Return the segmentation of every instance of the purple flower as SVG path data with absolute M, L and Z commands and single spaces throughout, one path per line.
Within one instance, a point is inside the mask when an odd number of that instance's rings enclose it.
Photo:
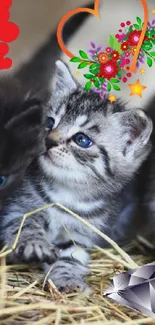
M 102 46 L 98 46 L 100 47 L 97 47 L 96 51 L 99 55 L 100 50 L 101 52 Z
M 145 58 L 142 56 L 139 57 L 139 62 L 143 64 L 145 63 Z
M 99 47 L 95 48 L 95 43 L 91 42 L 90 43 L 92 47 L 92 48 L 88 50 L 88 52 L 93 60 L 97 60 L 97 57 L 100 52 L 102 48 L 102 46 L 97 46 Z
M 95 54 L 97 52 L 95 50 L 91 49 L 90 49 L 87 51 L 91 54 Z
M 148 26 L 148 30 L 155 29 L 154 23 L 155 25 L 155 19 L 153 19 L 151 23 L 149 21 L 147 25 Z
M 100 95 L 101 99 L 104 99 L 105 95 L 105 93 L 103 89 L 102 88 L 100 89 L 95 89 L 94 91 Z
M 140 66 L 140 65 L 138 61 L 137 60 L 136 67 L 138 70 Z
M 105 79 L 104 82 L 101 86 L 101 88 L 97 89 L 99 88 L 95 89 L 93 90 L 100 95 L 101 99 L 104 99 L 105 95 L 108 93 L 107 88 L 107 82 Z
M 91 44 L 92 48 L 96 49 L 94 48 L 96 47 L 94 42 L 90 42 L 90 46 Z
M 139 69 L 140 65 L 141 64 L 145 64 L 145 57 L 143 52 L 141 49 L 136 65 L 137 69 Z
M 147 25 L 150 30 L 151 27 L 151 23 L 149 21 Z

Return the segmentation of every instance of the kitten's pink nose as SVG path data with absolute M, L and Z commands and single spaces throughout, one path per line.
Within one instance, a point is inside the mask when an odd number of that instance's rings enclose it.
M 60 135 L 57 129 L 55 129 L 51 131 L 48 135 L 48 139 L 53 140 L 55 142 L 56 140 L 56 142 L 60 141 Z

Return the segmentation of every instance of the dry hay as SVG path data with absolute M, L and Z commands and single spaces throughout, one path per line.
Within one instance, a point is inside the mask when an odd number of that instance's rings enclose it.
M 42 279 L 42 271 L 34 268 L 29 269 L 24 266 L 6 266 L 5 259 L 9 251 L 3 250 L 0 254 L 0 325 L 53 325 L 68 325 L 72 324 L 99 325 L 115 325 L 124 324 L 126 325 L 155 324 L 155 319 L 153 319 L 126 307 L 121 306 L 107 298 L 103 297 L 104 290 L 108 287 L 110 279 L 114 278 L 114 275 L 129 269 L 151 262 L 151 258 L 146 257 L 138 248 L 138 252 L 133 249 L 137 246 L 137 242 L 131 245 L 126 251 L 121 249 L 112 241 L 102 234 L 94 227 L 94 231 L 97 232 L 111 244 L 112 248 L 105 249 L 97 248 L 92 252 L 92 257 L 89 264 L 90 274 L 86 280 L 92 289 L 92 293 L 88 295 L 77 292 L 68 295 L 60 293 L 51 281 L 48 282 L 49 288 L 49 292 L 44 291 Z M 16 246 L 21 230 L 21 226 L 19 232 L 13 247 Z M 23 217 L 23 223 L 25 218 L 33 213 L 30 213 Z M 81 217 L 74 215 L 78 219 Z M 62 205 L 61 208 L 66 209 Z M 92 228 L 90 224 L 87 225 Z M 73 213 L 69 211 L 72 215 Z

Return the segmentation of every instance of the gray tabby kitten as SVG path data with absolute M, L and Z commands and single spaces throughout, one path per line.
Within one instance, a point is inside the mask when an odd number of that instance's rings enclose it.
M 47 152 L 31 165 L 27 172 L 22 184 L 16 191 L 12 197 L 8 199 L 1 214 L 1 225 L 0 236 L 3 240 L 3 245 L 12 245 L 18 230 L 23 215 L 27 212 L 52 202 L 58 202 L 75 212 L 105 233 L 109 235 L 117 220 L 123 204 L 123 195 L 127 184 L 134 176 L 136 172 L 151 150 L 150 137 L 152 130 L 152 122 L 141 109 L 128 109 L 119 102 L 111 103 L 107 100 L 100 99 L 98 95 L 91 91 L 85 92 L 81 86 L 75 82 L 68 69 L 62 61 L 56 61 L 56 85 L 51 97 L 49 115 L 52 130 L 49 134 L 47 144 Z M 88 272 L 87 266 L 89 258 L 87 250 L 95 245 L 104 246 L 103 242 L 99 236 L 71 215 L 55 206 L 43 212 L 36 213 L 27 219 L 23 227 L 17 248 L 10 256 L 11 262 L 29 262 L 54 263 L 49 276 L 60 290 L 71 290 L 78 287 L 81 291 L 87 288 L 83 278 Z M 45 270 L 49 270 L 49 265 L 45 264 Z

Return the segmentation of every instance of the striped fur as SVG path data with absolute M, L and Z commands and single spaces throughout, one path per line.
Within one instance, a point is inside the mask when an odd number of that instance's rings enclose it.
M 150 136 L 152 128 L 151 122 L 142 110 L 127 109 L 124 105 L 118 102 L 112 104 L 107 100 L 101 100 L 98 95 L 91 91 L 87 93 L 74 81 L 66 66 L 61 62 L 57 62 L 56 85 L 51 97 L 49 113 L 55 120 L 55 126 L 48 137 L 55 146 L 50 149 L 34 163 L 29 168 L 22 184 L 4 206 L 1 216 L 1 237 L 4 244 L 12 245 L 14 239 L 24 213 L 49 203 L 58 202 L 80 215 L 97 228 L 109 235 L 114 227 L 123 206 L 123 192 L 127 184 L 131 181 L 139 167 L 146 158 L 150 151 Z M 61 290 L 70 290 L 77 287 L 81 290 L 87 288 L 83 278 L 87 273 L 87 266 L 89 258 L 89 249 L 96 245 L 104 246 L 104 244 L 100 237 L 73 216 L 56 206 L 41 213 L 37 213 L 27 219 L 22 231 L 17 248 L 10 257 L 11 261 L 46 262 L 45 268 L 46 272 L 50 268 L 46 263 L 54 262 L 49 276 Z M 87 149 L 79 148 L 72 139 L 77 132 L 82 132 L 90 137 L 93 141 L 93 145 Z

